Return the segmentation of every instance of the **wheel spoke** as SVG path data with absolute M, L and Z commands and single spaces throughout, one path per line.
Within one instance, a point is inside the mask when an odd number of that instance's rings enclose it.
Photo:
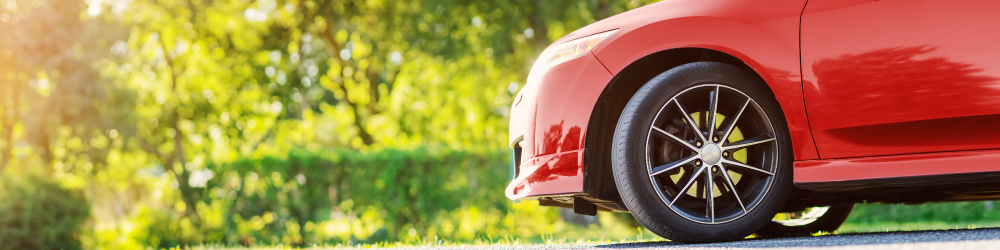
M 684 159 L 672 162 L 664 165 L 658 166 L 653 168 L 650 174 L 650 176 L 654 176 L 677 168 L 678 167 L 682 166 L 698 158 L 697 156 L 691 156 Z
M 717 85 L 710 95 L 710 99 L 709 110 L 706 115 L 709 121 L 705 124 L 708 129 L 708 139 L 712 139 L 715 134 L 716 126 L 717 107 L 718 105 L 719 93 L 720 89 Z
M 788 135 L 774 129 L 763 108 L 767 103 L 761 103 L 735 88 L 716 83 L 707 83 L 688 87 L 677 93 L 660 107 L 647 134 L 646 161 L 648 173 L 652 185 L 669 209 L 696 223 L 714 225 L 730 222 L 748 214 L 757 207 L 755 202 L 766 197 L 780 169 L 774 159 L 779 156 L 777 137 Z M 704 162 L 703 153 L 713 162 Z M 716 153 L 722 154 L 717 163 Z M 723 152 L 715 152 L 716 146 Z
M 727 170 L 723 165 L 724 164 L 720 164 L 719 167 L 723 177 L 724 177 L 725 183 L 727 187 L 733 195 L 738 203 L 741 207 L 745 214 L 747 210 L 745 206 L 742 202 L 739 193 L 736 188 L 734 183 L 732 181 Z
M 675 99 L 674 98 L 674 102 L 679 109 L 681 113 L 681 114 L 693 130 L 698 136 L 702 141 L 707 141 L 704 136 L 704 135 L 698 125 L 692 118 L 688 112 L 684 109 L 680 102 Z
M 735 166 L 749 170 L 753 170 L 754 171 L 772 176 L 774 175 L 774 174 L 768 171 L 758 168 L 747 165 L 746 164 L 735 161 L 731 161 L 726 159 L 722 159 L 721 162 L 725 164 L 729 164 L 730 165 Z
M 696 151 L 700 151 L 697 147 L 678 137 L 665 131 L 654 126 L 652 128 L 655 130 L 659 132 L 660 133 L 654 133 L 656 134 L 666 138 L 671 139 L 677 143 L 681 144 L 692 150 Z
M 695 189 L 695 196 L 699 198 L 703 198 L 705 194 L 704 185 L 703 180 L 696 180 L 695 184 L 693 184 L 693 185 Z M 699 176 L 694 177 L 696 178 L 701 178 L 700 174 Z
M 750 99 L 748 98 L 735 115 L 729 119 L 728 124 L 720 137 L 719 144 L 723 144 L 728 141 L 728 137 L 736 127 L 736 123 L 750 102 Z
M 767 134 L 765 134 L 749 139 L 743 140 L 721 147 L 722 150 L 735 150 L 758 144 L 770 142 L 776 139 Z
M 715 220 L 714 209 L 714 199 L 712 175 L 712 171 L 706 171 L 705 180 L 706 200 L 707 204 L 706 209 L 707 207 L 707 214 L 713 224 Z
M 680 189 L 674 199 L 673 199 L 669 205 L 672 206 L 678 201 L 680 197 L 684 196 L 684 195 L 696 181 L 698 176 L 704 171 L 703 167 L 697 170 L 695 174 L 691 175 L 691 176 L 685 186 Z

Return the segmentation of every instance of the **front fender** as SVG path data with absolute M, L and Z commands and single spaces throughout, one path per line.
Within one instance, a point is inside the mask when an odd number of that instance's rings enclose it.
M 681 0 L 662 2 L 621 14 L 583 28 L 559 40 L 569 40 L 610 29 L 619 28 L 619 32 L 600 45 L 592 52 L 610 72 L 616 75 L 632 63 L 656 52 L 679 48 L 701 48 L 719 51 L 740 59 L 761 76 L 775 95 L 784 113 L 791 135 L 796 160 L 819 159 L 806 116 L 802 89 L 799 53 L 799 25 L 800 15 L 805 5 L 805 0 L 773 1 L 749 0 Z

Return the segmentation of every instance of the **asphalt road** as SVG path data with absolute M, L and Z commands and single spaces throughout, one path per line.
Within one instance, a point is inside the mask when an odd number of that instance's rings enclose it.
M 1000 228 L 986 228 L 982 229 L 967 229 L 924 231 L 869 233 L 860 233 L 805 237 L 766 239 L 750 239 L 732 242 L 701 244 L 683 244 L 666 241 L 656 242 L 613 244 L 526 245 L 516 246 L 497 246 L 464 248 L 452 247 L 443 248 L 433 247 L 437 249 L 707 249 L 752 249 L 756 250 L 773 249 L 822 249 L 826 250 L 883 249 L 904 249 L 908 250 L 937 249 L 1000 249 Z

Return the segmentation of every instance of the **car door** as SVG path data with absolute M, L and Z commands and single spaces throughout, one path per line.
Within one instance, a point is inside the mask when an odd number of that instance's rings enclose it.
M 982 0 L 955 1 L 939 0 L 809 0 L 801 18 L 801 48 L 803 88 L 808 117 L 820 156 L 824 159 L 1000 148 L 1000 47 L 1000 1 Z

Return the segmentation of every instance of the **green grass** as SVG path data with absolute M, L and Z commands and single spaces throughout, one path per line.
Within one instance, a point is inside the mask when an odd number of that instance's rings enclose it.
M 848 221 L 837 231 L 829 234 L 842 234 L 905 231 L 938 230 L 987 228 L 1000 227 L 1000 209 L 993 209 L 992 203 L 978 202 L 951 202 L 949 203 L 934 203 L 919 205 L 906 205 L 858 204 Z M 581 226 L 565 223 L 552 232 L 544 232 L 526 237 L 517 235 L 493 236 L 482 237 L 471 241 L 453 241 L 434 237 L 405 242 L 387 242 L 372 244 L 348 245 L 317 245 L 302 249 L 391 248 L 435 247 L 450 246 L 510 246 L 544 244 L 565 244 L 584 245 L 630 243 L 666 240 L 613 214 L 602 213 L 598 218 L 599 223 L 586 226 Z M 185 249 L 300 249 L 283 246 L 246 247 L 204 245 Z
M 866 224 L 844 224 L 837 232 L 838 234 L 853 233 L 883 232 L 904 231 L 942 230 L 957 229 L 995 228 L 1000 226 L 1000 222 L 995 221 L 991 222 L 969 223 L 951 223 L 928 221 L 918 221 L 916 222 L 885 222 Z
M 184 248 L 179 247 L 174 249 L 209 250 L 238 250 L 261 249 L 366 249 L 389 248 L 419 248 L 475 246 L 517 246 L 543 244 L 547 245 L 556 244 L 570 244 L 585 245 L 608 244 L 631 243 L 653 241 L 661 241 L 664 239 L 657 237 L 648 239 L 638 238 L 600 239 L 590 239 L 578 238 L 572 239 L 560 237 L 561 238 L 548 238 L 541 242 L 537 242 L 529 240 L 523 240 L 518 237 L 505 237 L 496 239 L 480 239 L 473 242 L 457 242 L 440 240 L 436 241 L 432 240 L 422 240 L 418 242 L 385 242 L 373 244 L 343 245 L 317 245 L 306 247 L 292 247 L 279 245 L 275 246 L 261 246 L 249 247 L 237 246 L 207 245 Z
M 916 205 L 890 204 L 857 204 L 847 222 L 839 229 L 840 233 L 883 232 L 892 231 L 939 230 L 996 227 L 1000 227 L 1000 208 L 993 208 L 993 202 L 980 202 L 953 202 L 931 203 Z
M 628 232 L 621 231 L 620 228 L 608 228 L 607 224 L 603 226 L 592 225 L 588 227 L 573 226 L 562 231 L 554 233 L 547 233 L 540 236 L 523 238 L 515 236 L 492 237 L 477 239 L 470 242 L 460 242 L 437 239 L 423 239 L 411 242 L 385 242 L 373 244 L 345 245 L 318 245 L 302 248 L 282 246 L 267 246 L 251 247 L 208 245 L 180 249 L 205 250 L 215 249 L 236 250 L 263 249 L 360 249 L 387 248 L 448 247 L 473 246 L 513 246 L 543 244 L 548 245 L 557 244 L 561 245 L 565 244 L 584 245 L 630 243 L 666 240 L 644 229 L 633 229 Z M 1000 221 L 966 224 L 961 223 L 925 222 L 887 222 L 856 224 L 846 224 L 830 235 L 859 233 L 934 230 L 965 229 L 1000 227 Z

